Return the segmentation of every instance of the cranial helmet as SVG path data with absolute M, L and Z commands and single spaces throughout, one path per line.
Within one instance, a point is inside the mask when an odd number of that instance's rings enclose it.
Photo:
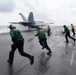
M 13 29 L 15 29 L 17 27 L 10 25 L 9 24 L 8 28 Z

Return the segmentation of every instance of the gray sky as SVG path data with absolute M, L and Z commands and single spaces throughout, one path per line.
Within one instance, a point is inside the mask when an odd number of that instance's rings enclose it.
M 35 20 L 39 20 L 37 21 L 41 20 L 45 22 L 54 22 L 56 26 L 57 25 L 64 25 L 62 24 L 70 25 L 72 22 L 75 26 L 76 24 L 76 0 L 0 0 L 0 25 L 9 25 L 9 22 L 14 21 L 22 21 L 22 19 L 20 15 L 19 16 L 19 12 L 23 13 L 27 20 L 28 16 L 28 14 L 31 12 L 35 13 L 34 14 L 34 16 Z

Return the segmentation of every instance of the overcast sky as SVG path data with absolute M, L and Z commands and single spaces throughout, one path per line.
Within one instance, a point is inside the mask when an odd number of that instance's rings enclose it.
M 57 25 L 64 25 L 62 24 L 70 25 L 72 22 L 75 26 L 76 24 L 76 0 L 0 0 L 0 25 L 9 25 L 9 22 L 14 21 L 22 21 L 22 19 L 20 15 L 19 16 L 19 12 L 23 13 L 26 18 L 27 19 L 30 12 L 33 12 L 34 14 L 34 19 L 39 21 L 40 20 L 46 22 L 52 22 L 56 24 Z

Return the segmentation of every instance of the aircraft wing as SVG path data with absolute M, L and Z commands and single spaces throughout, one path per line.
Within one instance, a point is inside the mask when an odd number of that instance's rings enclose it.
M 55 24 L 53 23 L 46 23 L 42 21 L 43 22 L 36 22 L 35 25 L 38 26 L 44 26 L 52 24 Z
M 8 22 L 11 24 L 19 24 L 19 22 Z
M 29 22 L 8 22 L 11 24 L 20 24 L 26 26 L 30 25 L 31 24 L 33 23 Z
M 10 22 L 8 23 L 15 24 L 20 24 L 20 25 L 32 27 L 41 26 L 41 27 L 44 26 L 51 24 L 54 24 L 52 23 L 46 23 L 42 21 L 30 22 L 26 21 L 28 22 Z

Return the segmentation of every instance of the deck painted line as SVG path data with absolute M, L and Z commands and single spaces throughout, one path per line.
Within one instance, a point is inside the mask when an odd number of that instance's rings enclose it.
M 61 39 L 51 46 L 51 48 L 52 48 L 62 41 L 64 38 L 61 38 Z
M 73 51 L 71 60 L 70 65 L 72 65 L 74 56 L 74 51 Z

